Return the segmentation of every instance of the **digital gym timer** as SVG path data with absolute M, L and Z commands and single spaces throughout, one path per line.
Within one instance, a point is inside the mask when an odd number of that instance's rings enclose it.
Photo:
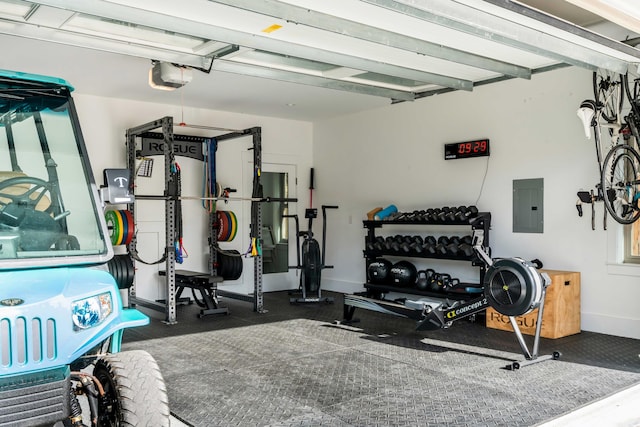
M 489 139 L 483 139 L 471 141 L 445 144 L 444 156 L 445 160 L 468 158 L 476 157 L 489 156 L 490 154 L 490 146 Z

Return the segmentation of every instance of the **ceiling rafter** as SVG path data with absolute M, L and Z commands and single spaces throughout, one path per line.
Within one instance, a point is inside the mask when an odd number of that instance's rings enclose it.
M 115 3 L 109 3 L 98 0 L 35 0 L 34 3 L 71 10 L 90 15 L 109 18 L 131 23 L 224 42 L 231 44 L 314 60 L 318 60 L 336 65 L 404 78 L 464 90 L 472 90 L 473 85 L 471 81 L 391 64 L 359 57 L 288 42 L 276 39 L 252 34 L 173 16 Z
M 470 5 L 454 1 L 444 2 L 436 0 L 361 0 L 361 1 L 416 18 L 460 31 L 558 61 L 592 70 L 603 68 L 620 73 L 626 72 L 628 60 L 618 58 L 533 28 L 482 11 Z M 547 26 L 549 31 L 562 32 L 568 36 L 576 26 L 557 19 L 550 19 L 545 22 L 539 21 L 539 23 Z M 508 3 L 511 7 L 510 11 L 524 18 L 526 11 L 535 11 L 519 3 L 497 0 L 495 5 L 504 7 Z M 632 52 L 608 39 L 609 47 L 614 47 L 624 57 Z M 550 15 L 530 13 L 530 17 L 537 20 Z M 635 53 L 640 59 L 640 50 Z M 492 0 L 482 0 L 489 4 Z M 604 42 L 603 36 L 599 41 Z M 585 30 L 584 34 L 590 33 Z
M 415 99 L 415 95 L 409 92 L 390 89 L 352 82 L 333 79 L 282 70 L 275 70 L 250 64 L 239 63 L 223 60 L 221 61 L 215 61 L 213 65 L 213 70 L 253 76 L 282 81 L 292 82 L 319 87 L 376 96 L 380 96 L 394 100 L 401 101 L 411 101 Z
M 314 0 L 186 0 L 179 2 L 164 0 L 0 0 L 0 33 L 118 53 L 198 68 L 203 71 L 221 71 L 388 98 L 394 101 L 405 101 L 454 90 L 471 91 L 476 86 L 511 78 L 530 78 L 532 74 L 567 64 L 591 70 L 601 68 L 624 73 L 629 65 L 640 63 L 640 50 L 570 23 L 514 0 Z
M 527 79 L 531 77 L 531 72 L 528 68 L 438 44 L 353 21 L 275 0 L 208 0 L 213 2 L 239 8 L 327 31 L 384 45 L 470 66 L 480 68 L 498 73 Z

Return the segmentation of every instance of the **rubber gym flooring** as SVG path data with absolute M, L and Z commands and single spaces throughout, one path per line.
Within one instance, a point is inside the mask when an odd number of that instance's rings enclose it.
M 514 333 L 485 328 L 483 317 L 473 323 L 465 320 L 456 322 L 447 330 L 415 332 L 413 321 L 359 309 L 354 316 L 362 320 L 352 328 L 337 327 L 333 322 L 342 318 L 342 299 L 340 294 L 322 293 L 336 297 L 335 304 L 290 305 L 288 292 L 265 293 L 265 314 L 254 313 L 251 303 L 225 298 L 222 303 L 230 308 L 230 314 L 198 318 L 199 307 L 194 304 L 177 307 L 177 324 L 167 325 L 162 322 L 165 314 L 139 308 L 152 317 L 151 325 L 125 331 L 123 349 L 145 349 L 157 359 L 167 384 L 172 414 L 188 425 L 199 426 L 533 426 L 552 419 L 640 382 L 640 341 L 587 332 L 559 339 L 540 339 L 540 355 L 561 351 L 561 359 L 541 362 L 512 372 L 503 368 L 512 361 L 523 359 Z M 530 347 L 533 337 L 524 336 Z

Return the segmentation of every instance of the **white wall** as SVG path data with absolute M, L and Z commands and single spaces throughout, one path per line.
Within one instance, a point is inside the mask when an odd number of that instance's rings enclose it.
M 586 139 L 576 111 L 582 100 L 591 98 L 591 73 L 573 67 L 535 75 L 529 80 L 511 80 L 475 88 L 472 93 L 456 92 L 389 106 L 376 110 L 314 123 L 313 150 L 318 203 L 341 205 L 329 224 L 327 263 L 334 263 L 337 268 L 323 272 L 323 288 L 348 292 L 361 291 L 365 278 L 363 217 L 373 207 L 396 204 L 401 211 L 436 207 L 474 204 L 492 214 L 491 245 L 493 256 L 540 258 L 546 268 L 581 272 L 582 329 L 640 339 L 640 281 L 635 268 L 621 268 L 616 265 L 616 234 L 621 229 L 610 219 L 608 233 L 602 227 L 603 204 L 596 204 L 596 231 L 591 231 L 591 206 L 584 205 L 585 215 L 579 219 L 575 205 L 578 189 L 592 189 L 599 179 L 593 141 Z M 544 178 L 544 234 L 512 233 L 512 180 L 526 178 Z M 444 143 L 472 140 L 489 137 L 491 144 L 491 157 L 444 161 Z M 477 270 L 451 262 L 447 264 L 430 264 L 437 270 L 452 269 L 466 281 L 477 277 Z M 414 228 L 415 234 L 426 234 Z M 486 182 L 482 185 L 486 167 Z
M 183 117 L 180 107 L 93 96 L 76 93 L 74 97 L 97 184 L 103 185 L 102 171 L 106 168 L 126 167 L 125 133 L 127 129 L 167 116 L 173 116 L 176 123 Z M 263 166 L 278 169 L 278 164 L 289 164 L 306 176 L 311 165 L 312 124 L 304 122 L 207 110 L 188 109 L 184 109 L 184 121 L 193 124 L 238 129 L 260 126 L 262 130 Z M 248 151 L 252 144 L 250 136 L 220 142 L 217 157 L 217 178 L 221 185 L 238 189 L 233 197 L 251 197 L 252 151 Z M 207 214 L 200 201 L 185 200 L 182 204 L 183 214 L 184 244 L 189 256 L 175 268 L 208 273 Z M 135 204 L 139 255 L 146 261 L 154 261 L 160 258 L 164 245 L 164 202 L 140 201 Z M 136 291 L 138 296 L 152 300 L 165 297 L 163 279 L 158 276 L 158 270 L 166 268 L 164 264 L 148 266 L 137 262 Z M 219 244 L 226 249 L 235 249 L 244 254 L 249 245 L 249 226 L 250 204 L 247 200 L 226 203 L 218 202 L 218 209 L 235 211 L 241 225 L 233 242 Z M 182 172 L 182 195 L 201 197 L 203 169 L 202 162 L 177 156 Z M 155 157 L 153 178 L 138 178 L 136 194 L 162 194 L 164 189 L 162 157 Z M 240 280 L 224 283 L 221 288 L 247 295 L 253 291 L 253 259 L 247 257 L 244 261 L 244 272 Z M 289 273 L 265 275 L 263 282 L 265 291 L 297 288 L 295 270 Z M 196 135 L 213 136 L 221 133 L 212 131 L 196 131 Z M 302 192 L 299 207 L 308 205 L 306 193 Z M 290 245 L 290 260 L 295 258 L 295 246 Z M 175 128 L 175 133 L 188 133 L 186 129 Z M 124 248 L 116 248 L 116 253 L 123 252 Z
M 472 93 L 455 92 L 316 123 L 309 123 L 207 110 L 184 109 L 185 120 L 191 123 L 242 129 L 261 125 L 265 163 L 294 165 L 298 178 L 298 214 L 308 205 L 308 170 L 313 164 L 316 174 L 314 205 L 337 204 L 341 209 L 329 212 L 326 262 L 336 266 L 323 272 L 323 288 L 346 292 L 361 291 L 365 278 L 363 217 L 371 208 L 395 203 L 402 211 L 448 205 L 475 204 L 482 210 L 492 212 L 491 246 L 494 256 L 520 256 L 526 259 L 541 258 L 546 268 L 582 272 L 582 329 L 640 339 L 640 315 L 634 302 L 640 297 L 639 269 L 617 265 L 617 226 L 609 219 L 609 232 L 602 229 L 602 204 L 596 205 L 597 230 L 591 231 L 590 206 L 585 205 L 585 216 L 578 218 L 575 206 L 577 189 L 591 189 L 598 180 L 593 142 L 585 138 L 575 110 L 583 99 L 591 98 L 591 74 L 574 67 L 533 76 L 532 81 L 512 80 L 476 88 Z M 179 107 L 89 96 L 79 93 L 74 95 L 97 182 L 101 184 L 103 168 L 125 166 L 125 129 L 168 115 L 182 117 Z M 544 178 L 544 234 L 512 233 L 512 180 L 525 178 Z M 221 143 L 217 178 L 227 185 L 236 187 L 244 197 L 251 187 L 247 171 L 249 139 Z M 190 256 L 179 268 L 206 272 L 206 214 L 197 202 L 185 202 L 185 244 Z M 139 213 L 140 256 L 151 259 L 160 255 L 164 229 L 163 206 L 151 204 Z M 443 161 L 443 144 L 486 137 L 491 139 L 491 158 Z M 138 294 L 151 298 L 163 297 L 163 282 L 157 278 L 157 267 L 139 266 Z M 200 195 L 201 164 L 178 158 L 183 170 L 183 195 Z M 233 202 L 226 206 L 240 216 L 243 224 L 235 241 L 225 246 L 243 252 L 248 245 L 248 202 Z M 287 274 L 265 275 L 265 291 L 297 288 L 295 271 Z M 253 261 L 245 260 L 245 274 L 230 289 L 243 294 L 253 290 Z M 451 262 L 431 266 L 452 271 L 465 280 L 474 280 L 478 271 L 461 263 Z M 481 192 L 485 168 L 488 174 Z M 155 184 L 162 188 L 160 179 Z

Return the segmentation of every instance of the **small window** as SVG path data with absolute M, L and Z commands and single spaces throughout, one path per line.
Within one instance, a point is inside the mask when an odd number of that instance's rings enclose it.
M 635 221 L 635 222 L 624 227 L 624 262 L 627 263 L 640 264 L 640 221 Z

